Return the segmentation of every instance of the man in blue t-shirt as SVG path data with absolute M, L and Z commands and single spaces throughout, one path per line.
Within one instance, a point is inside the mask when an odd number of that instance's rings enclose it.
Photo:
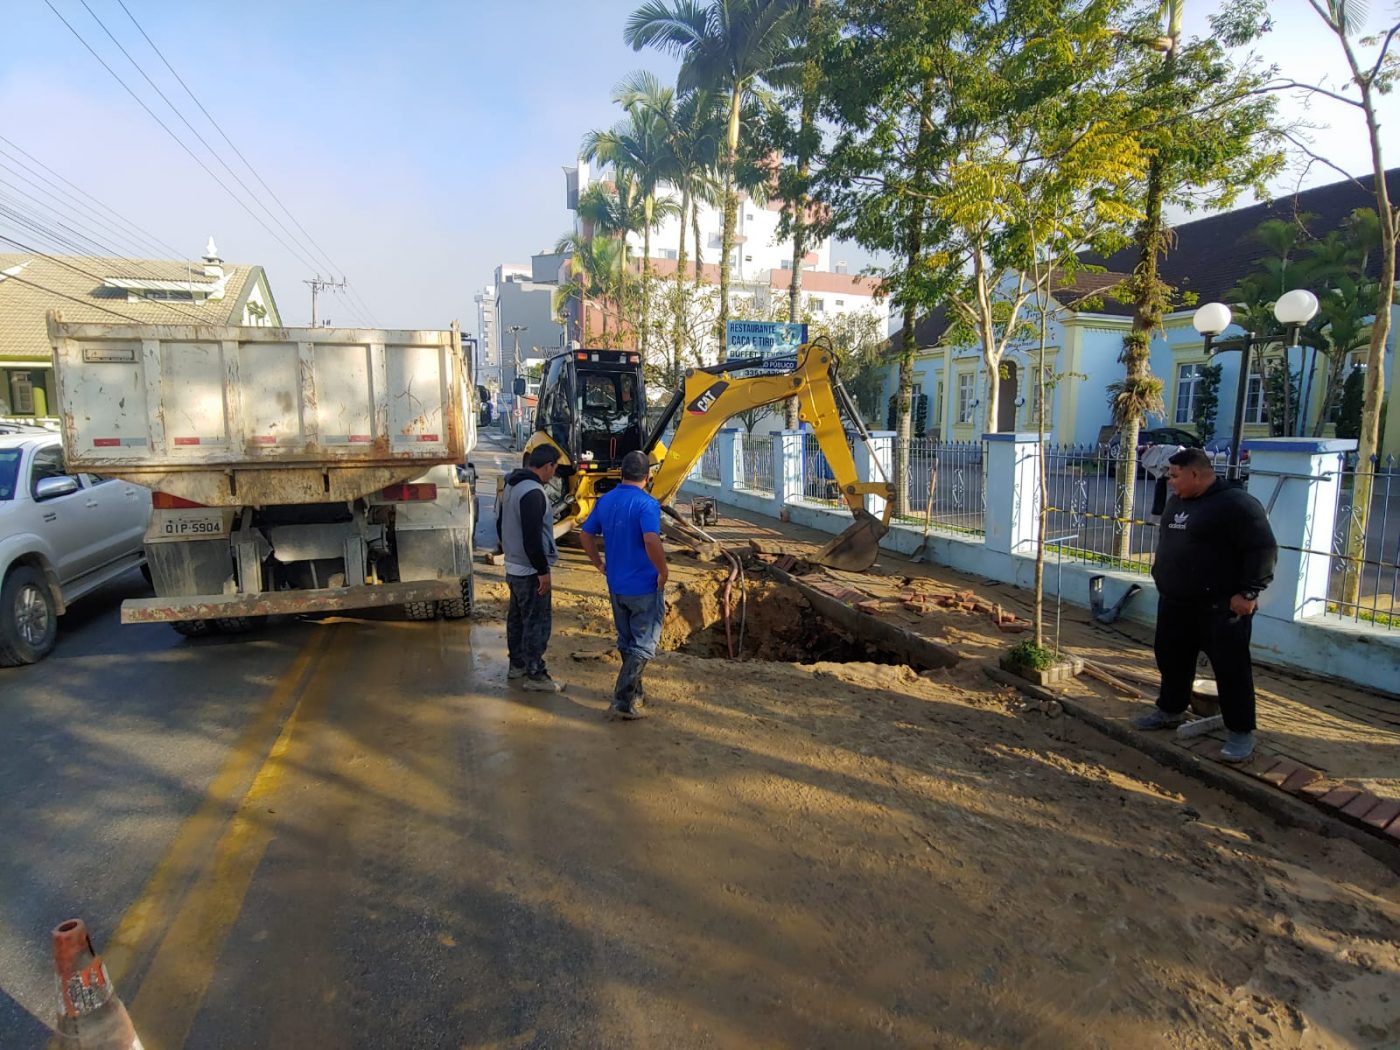
M 669 574 L 661 538 L 660 505 L 644 488 L 649 474 L 649 458 L 638 450 L 625 455 L 621 468 L 622 484 L 601 497 L 581 530 L 581 544 L 590 561 L 607 579 L 617 633 L 617 647 L 623 659 L 609 710 L 610 717 L 629 719 L 640 718 L 643 701 L 642 672 L 655 655 L 665 610 L 663 591 Z M 606 562 L 598 551 L 598 536 L 604 537 Z

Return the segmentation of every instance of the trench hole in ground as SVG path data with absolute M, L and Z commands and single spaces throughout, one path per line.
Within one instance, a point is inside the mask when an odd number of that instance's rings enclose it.
M 920 673 L 930 666 L 873 640 L 859 637 L 821 614 L 797 588 L 752 575 L 746 580 L 747 611 L 741 611 L 739 584 L 732 584 L 730 631 L 737 647 L 742 623 L 744 638 L 741 659 L 800 664 L 833 663 L 867 663 L 909 667 Z M 724 573 L 715 578 L 681 583 L 671 597 L 663 629 L 662 648 L 705 658 L 726 659 L 729 653 L 723 613 Z

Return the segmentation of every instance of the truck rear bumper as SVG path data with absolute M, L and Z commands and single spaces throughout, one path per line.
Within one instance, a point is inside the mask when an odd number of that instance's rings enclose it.
M 311 590 L 291 590 L 248 595 L 231 595 L 128 599 L 122 605 L 121 622 L 125 624 L 329 612 L 461 598 L 461 585 L 458 579 L 446 579 Z

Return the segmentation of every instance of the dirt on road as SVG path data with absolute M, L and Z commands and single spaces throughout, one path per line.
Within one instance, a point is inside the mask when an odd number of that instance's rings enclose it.
M 604 1007 L 611 1045 L 796 1046 L 1354 1047 L 1400 1044 L 1400 893 L 1394 873 L 1349 843 L 1282 828 L 1250 808 L 1160 766 L 1075 720 L 1028 713 L 986 679 L 976 661 L 924 673 L 887 662 L 816 623 L 800 594 L 771 584 L 750 583 L 743 661 L 729 662 L 720 609 L 723 573 L 678 557 L 661 655 L 647 672 L 651 718 L 608 726 L 616 755 L 581 757 L 582 742 L 559 744 L 567 758 L 584 758 L 579 792 L 611 791 L 613 807 L 581 820 L 547 819 L 551 852 L 597 874 L 597 885 L 517 874 L 516 889 L 585 924 L 617 981 Z M 616 664 L 603 580 L 567 551 L 556 589 L 552 670 L 600 723 Z M 504 615 L 504 587 L 483 578 L 479 619 Z

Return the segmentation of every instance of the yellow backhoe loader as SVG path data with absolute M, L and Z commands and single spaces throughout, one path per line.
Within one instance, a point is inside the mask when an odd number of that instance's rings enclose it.
M 873 565 L 893 507 L 894 487 L 888 480 L 860 481 L 842 415 L 860 440 L 868 442 L 870 434 L 838 376 L 836 354 L 818 342 L 799 347 L 795 360 L 777 368 L 756 358 L 738 358 L 716 365 L 688 369 L 682 384 L 650 430 L 645 425 L 645 393 L 639 355 L 632 351 L 588 349 L 563 351 L 546 363 L 538 401 L 535 431 L 526 444 L 526 452 L 542 444 L 553 444 L 560 452 L 559 491 L 553 495 L 557 536 L 583 523 L 599 496 L 620 483 L 621 458 L 634 449 L 647 452 L 655 466 L 649 489 L 683 531 L 689 529 L 669 505 L 721 426 L 738 413 L 798 398 L 801 419 L 809 424 L 855 523 L 818 552 L 813 561 L 835 568 L 862 572 Z M 864 508 L 867 495 L 884 499 L 883 517 L 877 518 Z M 677 425 L 668 447 L 661 438 L 674 421 Z

